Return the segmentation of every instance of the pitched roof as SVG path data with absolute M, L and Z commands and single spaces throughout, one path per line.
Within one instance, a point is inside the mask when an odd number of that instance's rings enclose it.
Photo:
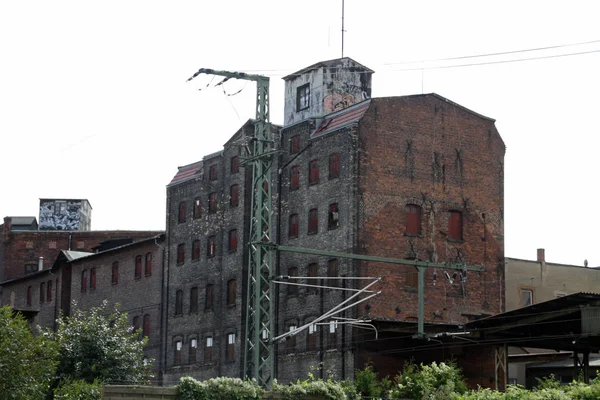
M 203 161 L 197 161 L 197 162 L 190 164 L 184 166 L 178 167 L 178 171 L 171 181 L 167 186 L 170 186 L 184 182 L 194 178 L 197 175 L 203 170 Z
M 12 216 L 11 219 L 11 223 L 13 226 L 16 225 L 30 225 L 35 222 L 37 224 L 36 217 L 30 216 Z
M 288 80 L 294 78 L 307 72 L 313 70 L 323 67 L 330 67 L 335 66 L 344 60 L 348 60 L 355 64 L 351 67 L 363 69 L 367 72 L 374 72 L 374 71 L 348 57 L 341 58 L 323 61 L 318 62 L 286 76 L 281 79 Z
M 350 125 L 357 124 L 364 115 L 370 104 L 370 100 L 366 100 L 360 103 L 359 103 L 340 111 L 327 115 L 311 135 L 311 139 L 322 136 Z
M 94 253 L 77 251 L 66 250 L 62 250 L 62 251 L 69 262 L 77 259 L 91 255 L 96 253 Z

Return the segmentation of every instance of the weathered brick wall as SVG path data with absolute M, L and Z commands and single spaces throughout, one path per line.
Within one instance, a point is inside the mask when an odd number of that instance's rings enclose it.
M 240 164 L 239 172 L 231 173 L 231 158 L 235 156 L 242 158 L 241 145 L 245 138 L 253 134 L 253 124 L 246 124 L 226 145 L 222 154 L 204 160 L 204 173 L 191 180 L 167 188 L 168 265 L 166 306 L 167 316 L 165 383 L 175 382 L 179 377 L 189 375 L 197 379 L 207 379 L 217 376 L 241 377 L 242 373 L 244 350 L 244 313 L 246 277 L 248 217 L 250 208 L 249 187 L 251 169 Z M 236 280 L 236 305 L 227 305 L 227 290 L 228 280 Z M 233 361 L 226 361 L 227 336 L 235 333 L 235 356 Z M 230 186 L 237 183 L 239 190 L 239 202 L 237 206 L 230 205 Z M 209 236 L 216 236 L 216 253 L 214 257 L 207 257 L 207 242 Z M 209 193 L 217 193 L 218 205 L 217 213 L 210 213 L 208 208 Z M 190 291 L 195 287 L 198 291 L 198 304 L 196 312 L 190 312 Z M 229 250 L 229 231 L 237 228 L 238 243 L 235 251 Z M 175 315 L 176 294 L 180 289 L 183 293 L 183 314 Z M 212 360 L 208 361 L 204 359 L 206 340 L 209 336 L 213 338 Z M 206 288 L 208 284 L 213 285 L 214 294 L 212 308 L 206 308 Z M 193 204 L 195 198 L 200 198 L 202 203 L 202 214 L 200 218 L 193 218 Z M 176 341 L 182 341 L 181 365 L 174 365 L 175 355 L 174 348 Z M 184 223 L 178 221 L 179 205 L 183 200 L 187 205 L 187 215 Z M 190 342 L 196 338 L 198 345 L 195 362 L 189 360 Z M 177 265 L 177 249 L 179 244 L 185 244 L 185 258 L 183 264 Z M 192 242 L 200 239 L 200 252 L 198 260 L 192 260 Z M 217 165 L 217 180 L 210 181 L 209 176 L 210 165 Z
M 310 134 L 315 125 L 311 120 L 283 129 L 281 141 L 282 157 L 281 181 L 280 244 L 302 248 L 352 252 L 354 244 L 355 211 L 353 197 L 355 178 L 353 171 L 355 148 L 355 139 L 346 129 L 311 141 Z M 354 365 L 351 353 L 351 331 L 339 324 L 335 338 L 335 343 L 331 343 L 328 325 L 318 325 L 316 349 L 308 350 L 308 331 L 301 332 L 295 337 L 296 347 L 292 348 L 284 342 L 278 345 L 279 359 L 278 380 L 285 383 L 304 377 L 311 371 L 319 377 L 318 367 L 322 369 L 324 378 L 331 374 L 339 378 L 345 378 L 342 373 L 351 375 Z M 300 286 L 292 295 L 287 285 L 276 285 L 279 290 L 278 300 L 278 334 L 288 331 L 290 325 L 301 326 L 313 320 L 340 303 L 346 296 L 344 292 L 333 289 L 316 290 Z M 290 253 L 282 253 L 277 265 L 279 274 L 288 276 L 290 268 L 297 268 L 299 278 L 308 276 L 308 264 L 318 264 L 317 276 L 327 277 L 329 257 Z M 329 179 L 329 156 L 337 152 L 340 157 L 340 176 Z M 338 203 L 339 225 L 332 230 L 328 225 L 329 205 Z M 309 209 L 318 208 L 318 233 L 308 233 Z M 309 184 L 309 162 L 319 160 L 319 183 Z M 300 180 L 299 190 L 290 190 L 290 171 L 293 166 L 299 166 Z M 346 259 L 338 259 L 339 276 L 352 276 L 352 262 Z M 298 237 L 289 237 L 289 223 L 291 214 L 298 214 Z M 290 137 L 300 135 L 300 153 L 290 154 Z M 317 284 L 328 285 L 331 281 L 317 280 Z M 345 312 L 336 316 L 350 316 L 350 312 Z M 307 280 L 289 281 L 305 284 Z M 350 287 L 355 283 L 344 283 Z
M 157 235 L 161 231 L 115 231 L 18 231 L 6 232 L 3 236 L 3 262 L 0 266 L 0 270 L 3 271 L 3 280 L 14 279 L 25 275 L 25 264 L 37 264 L 39 257 L 44 257 L 44 268 L 50 268 L 61 250 L 70 250 L 88 252 L 92 252 L 92 248 L 107 240 L 121 238 L 131 238 L 135 241 Z
M 71 299 L 76 302 L 79 309 L 88 310 L 92 307 L 100 306 L 104 300 L 108 300 L 110 307 L 119 302 L 121 312 L 127 313 L 132 325 L 134 317 L 139 317 L 140 328 L 143 328 L 144 315 L 149 315 L 149 328 L 148 344 L 144 351 L 146 356 L 155 360 L 152 365 L 155 376 L 158 376 L 161 358 L 161 337 L 160 322 L 164 238 L 159 239 L 143 241 L 73 261 L 71 265 L 72 276 L 71 285 Z M 141 277 L 135 278 L 135 260 L 137 256 L 142 256 L 142 266 Z M 112 284 L 112 267 L 114 262 L 118 262 L 118 284 Z M 151 274 L 146 275 L 146 254 L 152 254 L 152 263 Z M 94 289 L 91 285 L 91 268 L 96 270 L 96 285 Z M 82 290 L 81 283 L 83 270 L 86 277 L 86 291 Z

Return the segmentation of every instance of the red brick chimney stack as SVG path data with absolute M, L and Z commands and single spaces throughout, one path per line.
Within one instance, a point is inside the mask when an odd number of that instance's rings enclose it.
M 7 242 L 10 238 L 10 234 L 12 226 L 12 219 L 9 217 L 4 217 L 4 222 L 2 235 L 4 243 L 5 242 Z
M 545 262 L 545 250 L 544 248 L 540 248 L 538 249 L 537 250 L 537 261 L 540 262 Z

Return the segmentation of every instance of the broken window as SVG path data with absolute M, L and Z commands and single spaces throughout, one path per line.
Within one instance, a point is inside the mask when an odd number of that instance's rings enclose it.
M 307 83 L 297 88 L 297 108 L 296 106 L 297 111 L 300 111 L 309 108 L 310 102 L 310 84 Z
M 296 335 L 294 334 L 295 335 L 290 335 L 286 341 L 286 349 L 291 352 L 293 352 L 296 348 Z M 296 324 L 292 324 L 288 326 L 288 331 L 290 332 L 294 332 L 297 328 Z
M 337 331 L 338 325 L 337 321 L 330 321 L 329 326 L 328 345 L 328 349 L 332 349 L 336 348 L 337 344 Z
M 520 289 L 520 305 L 521 307 L 525 307 L 529 306 L 533 304 L 533 290 L 531 289 Z
M 298 237 L 298 229 L 299 231 L 298 222 L 299 224 L 298 214 L 291 214 L 289 218 L 289 229 L 288 234 L 289 238 Z
M 317 184 L 319 181 L 319 171 L 318 160 L 311 160 L 309 164 L 309 184 Z
M 235 359 L 235 333 L 231 333 L 227 335 L 227 339 L 226 360 L 228 361 L 234 361 Z
M 208 336 L 205 340 L 204 357 L 204 363 L 212 361 L 212 356 L 213 340 L 212 336 Z
M 196 197 L 194 200 L 194 205 L 193 218 L 195 219 L 200 218 L 202 213 L 201 208 L 201 201 L 200 197 Z
M 196 356 L 197 344 L 197 340 L 195 339 L 190 339 L 189 348 L 189 352 L 188 356 L 189 358 L 189 363 L 191 364 L 196 362 Z
M 314 234 L 318 233 L 318 208 L 314 208 L 309 210 L 308 227 L 308 234 Z
M 330 230 L 338 228 L 339 224 L 339 217 L 338 204 L 334 203 L 329 205 L 328 222 L 328 229 Z
M 406 217 L 405 234 L 411 236 L 417 236 L 421 234 L 421 207 L 417 205 L 413 204 L 407 204 L 405 208 L 406 213 Z
M 307 340 L 307 351 L 312 351 L 316 350 L 317 344 L 317 325 L 313 324 L 311 324 L 308 329 Z
M 299 166 L 292 166 L 290 170 L 290 190 L 295 190 L 299 189 L 300 185 Z
M 463 239 L 463 225 L 462 212 L 453 210 L 449 211 L 448 230 L 448 239 L 459 241 Z
M 330 155 L 329 160 L 329 179 L 339 178 L 339 153 L 335 153 Z
M 182 342 L 180 341 L 176 341 L 175 344 L 174 363 L 174 365 L 181 365 L 181 358 Z
M 210 258 L 214 257 L 216 254 L 216 237 L 214 236 L 210 236 L 209 238 L 208 236 L 207 247 L 207 257 Z

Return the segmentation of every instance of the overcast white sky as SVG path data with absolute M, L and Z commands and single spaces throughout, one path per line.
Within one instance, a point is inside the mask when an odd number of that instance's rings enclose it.
M 283 82 L 281 77 L 318 61 L 341 56 L 341 0 L 169 1 L 134 0 L 74 1 L 48 0 L 6 1 L 0 3 L 0 215 L 38 215 L 38 198 L 87 198 L 93 204 L 92 229 L 165 229 L 165 186 L 180 166 L 200 159 L 204 155 L 218 150 L 246 119 L 253 117 L 255 87 L 250 82 L 238 96 L 225 97 L 221 89 L 195 90 L 210 81 L 205 75 L 186 85 L 185 80 L 200 67 L 256 72 L 271 76 L 271 119 L 275 124 L 283 121 Z M 375 70 L 372 96 L 377 97 L 435 92 L 477 112 L 493 118 L 507 146 L 505 165 L 505 232 L 507 257 L 534 259 L 537 247 L 545 247 L 547 261 L 581 265 L 586 257 L 592 266 L 600 265 L 598 188 L 599 100 L 600 42 L 595 1 L 450 1 L 346 0 L 346 55 Z M 522 50 L 592 41 L 596 43 L 490 57 L 409 64 L 397 63 Z M 594 53 L 507 63 L 416 71 L 402 69 L 499 61 L 595 51 Z M 246 83 L 232 80 L 224 86 L 229 94 L 243 88 Z

